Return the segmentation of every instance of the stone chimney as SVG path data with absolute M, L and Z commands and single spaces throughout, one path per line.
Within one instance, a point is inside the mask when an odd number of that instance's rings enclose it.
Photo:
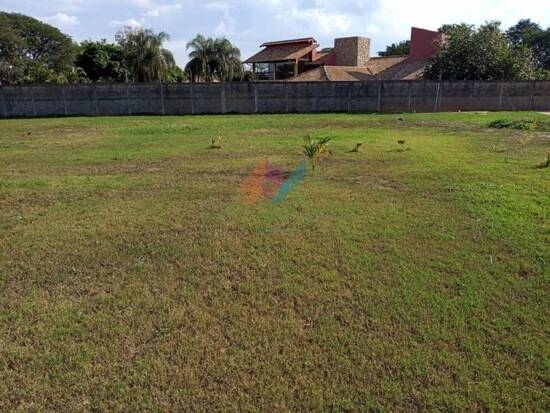
M 336 56 L 336 60 L 335 64 L 338 66 L 366 66 L 370 56 L 370 39 L 363 37 L 348 37 L 346 38 L 341 38 L 335 39 L 334 46 L 334 52 Z

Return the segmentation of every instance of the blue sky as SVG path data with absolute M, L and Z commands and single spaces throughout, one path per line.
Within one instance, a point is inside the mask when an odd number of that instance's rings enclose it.
M 437 29 L 442 23 L 457 23 L 462 21 L 479 24 L 486 20 L 500 20 L 506 28 L 521 19 L 529 17 L 544 26 L 550 26 L 550 0 L 464 0 L 460 1 L 430 0 L 247 0 L 222 1 L 218 0 L 58 0 L 0 0 L 0 10 L 26 14 L 55 25 L 78 41 L 86 39 L 106 39 L 113 42 L 115 32 L 124 25 L 140 26 L 167 32 L 171 37 L 168 48 L 173 51 L 179 64 L 183 66 L 187 60 L 186 43 L 199 32 L 208 36 L 226 36 L 241 49 L 244 59 L 258 50 L 258 45 L 265 41 L 310 36 L 314 36 L 323 47 L 333 46 L 333 38 L 350 35 L 360 35 L 372 38 L 371 55 L 382 49 L 389 43 L 408 38 L 411 26 Z

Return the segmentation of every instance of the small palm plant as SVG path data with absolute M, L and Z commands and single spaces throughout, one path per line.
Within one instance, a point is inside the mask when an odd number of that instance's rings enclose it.
M 328 147 L 329 142 L 331 141 L 331 138 L 325 137 L 317 139 L 312 138 L 308 136 L 305 140 L 304 147 L 304 156 L 310 160 L 313 170 L 315 170 L 315 166 L 322 158 L 330 156 L 332 153 Z
M 220 136 L 216 137 L 211 139 L 211 144 L 209 147 L 209 149 L 221 149 L 221 143 L 222 137 Z

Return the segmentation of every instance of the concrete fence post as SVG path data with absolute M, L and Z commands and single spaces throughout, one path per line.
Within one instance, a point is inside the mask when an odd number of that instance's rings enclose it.
M 160 95 L 161 105 L 162 115 L 165 115 L 165 106 L 163 89 L 163 85 L 161 80 L 159 80 Z
M 468 101 L 468 111 L 471 111 L 472 109 L 472 105 L 473 95 L 474 91 L 475 81 L 470 81 L 470 93 Z
M 61 86 L 62 96 L 64 111 L 64 115 L 66 116 L 68 115 L 68 111 L 67 107 L 65 91 L 65 86 L 63 85 Z
M 289 99 L 288 86 L 288 82 L 285 82 L 285 112 L 288 113 L 289 111 Z
M 348 82 L 347 85 L 348 85 L 347 96 L 347 111 L 348 113 L 351 112 L 351 102 L 352 88 L 353 84 L 350 82 Z
M 36 110 L 34 97 L 34 93 L 33 86 L 30 86 L 31 101 L 32 109 L 33 116 L 36 116 Z
M 192 115 L 195 114 L 194 97 L 194 93 L 193 82 L 190 82 L 190 99 L 191 113 Z
M 93 98 L 95 111 L 96 115 L 99 115 L 99 110 L 97 96 L 97 90 L 95 86 L 94 85 L 90 85 L 91 88 L 92 86 L 93 94 Z
M 408 84 L 408 112 L 411 112 L 411 107 L 412 101 L 411 103 L 412 95 L 412 82 L 409 81 Z
M 127 105 L 128 115 L 132 116 L 131 115 L 131 109 L 129 93 L 129 84 L 127 81 L 126 86 L 126 95 Z
M 442 103 L 445 96 L 445 85 L 443 81 L 441 81 L 441 86 L 439 98 L 438 110 L 440 111 L 443 109 L 441 109 L 443 105 Z
M 536 81 L 532 81 L 531 91 L 530 102 L 530 110 L 534 110 L 535 104 L 534 106 L 534 101 L 536 85 Z
M 318 99 L 316 95 L 313 95 L 312 102 L 312 106 L 311 111 L 315 113 L 317 112 L 318 108 Z M 308 94 L 309 96 L 310 89 L 308 84 Z
M 254 113 L 258 113 L 258 99 L 256 83 L 253 83 L 254 100 Z
M 441 82 L 438 82 L 437 84 L 435 100 L 434 107 L 434 112 L 437 112 L 438 110 L 438 106 L 439 98 L 440 94 Z
M 5 101 L 4 94 L 4 88 L 2 87 L 0 87 L 0 101 L 1 101 L 3 117 L 6 118 L 7 118 L 7 113 Z
M 383 81 L 380 81 L 378 87 L 377 106 L 377 112 L 379 112 L 381 111 L 382 95 L 382 89 Z
M 223 114 L 227 113 L 227 109 L 226 92 L 226 84 L 224 80 L 221 84 L 220 89 L 220 101 L 221 113 Z
M 498 101 L 498 110 L 502 110 L 502 99 L 504 96 L 504 83 L 500 82 L 499 84 Z

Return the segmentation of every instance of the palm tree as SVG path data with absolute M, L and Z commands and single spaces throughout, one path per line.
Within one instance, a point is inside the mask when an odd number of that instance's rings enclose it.
M 240 59 L 240 50 L 232 44 L 229 40 L 225 38 L 219 38 L 214 41 L 214 46 L 217 57 L 217 71 L 220 78 L 224 80 L 233 80 L 238 75 L 242 75 L 242 65 Z
M 143 82 L 161 80 L 166 77 L 169 71 L 176 67 L 175 61 L 171 52 L 162 47 L 164 42 L 170 38 L 165 32 L 156 33 L 149 29 L 137 29 L 127 28 L 117 33 L 116 39 L 121 47 L 125 64 L 131 75 L 134 81 Z
M 240 50 L 232 45 L 228 39 L 224 38 L 211 39 L 199 34 L 191 41 L 187 44 L 187 48 L 192 50 L 189 54 L 190 61 L 187 65 L 185 70 L 190 73 L 190 78 L 195 81 L 200 80 L 206 81 L 221 80 L 232 80 L 236 77 L 242 75 L 242 67 L 240 59 Z
M 194 39 L 187 44 L 187 49 L 193 49 L 189 54 L 190 60 L 184 69 L 190 73 L 190 79 L 194 81 L 199 80 L 212 81 L 213 69 L 212 65 L 215 54 L 214 41 L 210 38 L 206 38 L 202 35 L 198 34 Z

